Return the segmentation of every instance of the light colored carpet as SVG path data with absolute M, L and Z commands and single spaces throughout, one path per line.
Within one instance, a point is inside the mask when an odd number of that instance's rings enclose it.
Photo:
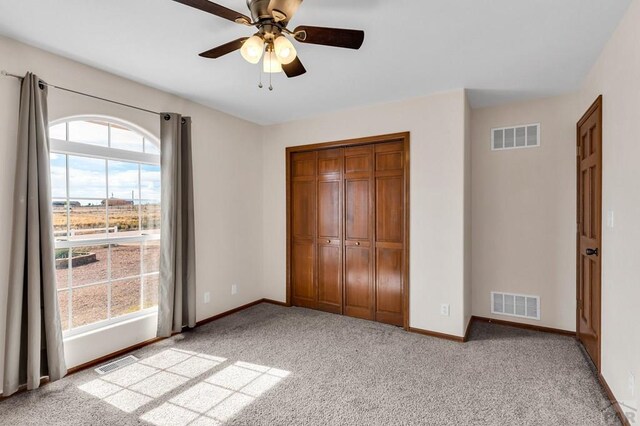
M 492 425 L 516 424 L 537 425 L 590 425 L 619 424 L 580 347 L 573 338 L 480 323 L 474 325 L 469 343 L 462 344 L 409 333 L 391 326 L 308 310 L 263 304 L 135 352 L 141 362 L 101 377 L 92 370 L 81 372 L 32 392 L 20 394 L 0 403 L 0 425 L 132 425 L 136 424 L 201 425 L 229 424 L 238 425 Z

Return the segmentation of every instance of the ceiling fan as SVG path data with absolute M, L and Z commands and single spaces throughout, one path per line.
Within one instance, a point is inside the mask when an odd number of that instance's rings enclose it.
M 253 64 L 258 64 L 263 58 L 263 72 L 268 73 L 284 72 L 290 79 L 306 73 L 306 69 L 298 57 L 295 47 L 286 36 L 290 36 L 298 42 L 352 49 L 358 49 L 363 45 L 365 35 L 364 31 L 356 30 L 306 26 L 298 26 L 292 32 L 287 27 L 303 0 L 247 0 L 247 5 L 251 13 L 251 18 L 243 14 L 206 0 L 173 0 L 179 3 L 187 5 L 245 26 L 255 27 L 259 30 L 252 36 L 240 38 L 202 53 L 201 57 L 216 59 L 239 49 L 244 59 Z

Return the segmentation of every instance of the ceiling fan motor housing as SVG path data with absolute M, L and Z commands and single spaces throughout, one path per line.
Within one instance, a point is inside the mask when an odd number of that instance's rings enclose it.
M 255 22 L 267 19 L 272 20 L 273 18 L 269 12 L 269 8 L 270 0 L 247 0 L 247 5 L 251 12 L 252 17 Z

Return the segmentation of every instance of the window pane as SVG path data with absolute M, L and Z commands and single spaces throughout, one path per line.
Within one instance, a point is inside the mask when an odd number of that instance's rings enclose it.
M 51 187 L 51 192 L 52 198 L 67 198 L 66 183 L 66 155 L 51 153 L 50 156 L 50 165 Z
M 146 200 L 142 200 L 141 212 L 142 214 L 142 230 L 149 231 L 144 233 L 154 234 L 160 232 L 160 203 Z
M 84 239 L 94 237 L 105 237 L 107 232 L 106 213 L 106 207 L 103 200 L 72 200 L 69 202 L 70 218 L 71 239 Z
M 93 323 L 107 319 L 108 299 L 108 294 L 107 283 L 98 285 L 72 290 L 72 319 L 73 327 L 77 327 Z
M 72 252 L 72 284 L 74 287 L 99 282 L 106 281 L 108 276 L 108 246 L 94 246 L 90 247 L 82 247 L 74 248 Z
M 109 232 L 113 234 L 112 236 L 123 236 L 122 232 L 126 232 L 139 231 L 140 226 L 139 225 L 140 220 L 139 213 L 139 205 L 124 204 L 119 200 L 110 200 L 108 201 L 109 205 Z
M 106 186 L 106 161 L 102 159 L 74 156 L 69 156 L 69 198 L 91 198 L 102 199 L 106 198 L 107 191 Z
M 67 288 L 68 286 L 68 277 L 69 273 L 68 269 L 69 261 L 69 249 L 56 249 L 55 252 L 56 277 L 57 287 L 58 289 Z
M 143 138 L 141 135 L 116 124 L 111 124 L 111 147 L 113 148 L 139 152 L 143 152 Z
M 58 296 L 59 312 L 61 321 L 62 331 L 69 329 L 69 292 L 68 290 L 58 291 Z
M 159 147 L 156 143 L 156 142 L 145 138 L 144 140 L 144 144 L 145 152 L 148 153 L 153 154 L 160 155 L 160 151 Z
M 108 124 L 100 121 L 73 121 L 69 123 L 69 141 L 79 142 L 107 147 L 108 145 L 108 134 L 109 136 Z
M 66 136 L 66 123 L 60 123 L 60 124 L 53 126 L 52 125 L 49 129 L 49 136 L 51 139 L 66 140 L 67 140 Z
M 153 275 L 151 276 L 145 276 L 143 279 L 143 308 L 145 309 L 157 306 L 158 302 L 158 295 L 159 275 Z
M 140 229 L 139 218 L 139 168 L 138 164 L 134 163 L 114 161 L 108 161 L 109 175 L 108 179 L 109 185 L 110 197 L 108 201 L 109 207 L 109 227 L 117 227 L 117 232 L 128 231 L 136 231 Z
M 127 244 L 111 245 L 111 279 L 126 278 L 140 275 L 141 267 L 141 243 L 133 243 L 131 244 Z
M 139 278 L 130 280 L 115 282 L 112 284 L 111 307 L 111 317 L 116 317 L 132 313 L 141 310 L 141 281 Z
M 109 174 L 108 181 L 110 197 L 131 204 L 139 198 L 139 167 L 137 163 L 134 163 L 108 160 L 108 166 Z
M 161 180 L 160 165 L 148 165 L 142 164 L 140 172 L 141 180 L 141 198 L 145 200 L 150 200 L 159 201 L 161 198 Z
M 160 241 L 146 241 L 143 246 L 143 273 L 147 274 L 148 273 L 159 272 L 160 248 Z
M 154 165 L 141 165 L 141 197 L 142 225 L 142 230 L 159 232 L 160 226 L 160 211 L 161 185 L 160 166 Z
M 52 204 L 53 220 L 54 237 L 59 240 L 66 240 L 68 235 L 67 220 L 68 222 L 68 213 L 67 209 L 68 203 L 66 200 L 53 200 Z

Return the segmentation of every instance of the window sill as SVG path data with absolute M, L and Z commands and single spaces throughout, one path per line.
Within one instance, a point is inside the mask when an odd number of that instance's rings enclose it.
M 157 310 L 123 320 L 121 318 L 116 322 L 64 337 L 64 345 L 67 368 L 72 368 L 95 360 L 156 337 L 157 327 Z
M 108 320 L 98 322 L 98 323 L 91 324 L 63 332 L 63 339 L 65 342 L 77 337 L 83 337 L 94 333 L 98 333 L 116 327 L 130 323 L 137 320 L 152 316 L 157 316 L 157 307 L 147 309 L 142 311 Z

